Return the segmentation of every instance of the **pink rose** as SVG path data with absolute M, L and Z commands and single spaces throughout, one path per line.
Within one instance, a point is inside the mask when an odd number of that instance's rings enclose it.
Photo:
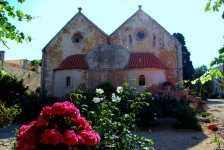
M 37 120 L 35 124 L 36 127 L 47 126 L 49 123 L 44 117 L 41 113 Z
M 82 131 L 78 131 L 78 135 L 82 138 L 80 139 L 83 139 L 85 145 L 89 146 L 93 146 L 99 143 L 101 139 L 100 138 L 99 134 L 94 132 L 95 131 L 91 131 L 81 130 Z
M 77 120 L 78 124 L 80 124 L 79 128 L 80 127 L 85 129 L 88 124 L 88 123 L 84 117 L 78 117 Z
M 76 118 L 76 117 L 80 116 L 80 113 L 79 109 L 78 109 L 75 107 L 68 107 L 67 106 L 66 111 L 72 118 Z
M 62 103 L 64 106 L 65 110 L 70 116 L 74 118 L 78 116 L 80 116 L 80 112 L 79 109 L 77 109 L 73 103 L 67 101 Z
M 41 134 L 41 138 L 40 142 L 44 144 L 49 144 L 56 145 L 63 142 L 62 134 L 57 130 L 55 129 L 47 129 Z
M 34 130 L 34 124 L 37 122 L 35 121 L 32 122 L 27 125 L 21 125 L 23 126 L 19 129 L 17 139 L 23 138 L 22 137 L 22 136 L 29 132 L 33 132 L 31 131 Z
M 52 113 L 52 108 L 48 106 L 44 106 L 46 107 L 43 107 L 41 113 L 45 114 L 43 115 L 46 116 L 50 116 Z
M 66 113 L 65 107 L 64 107 L 63 103 L 58 103 L 60 102 L 56 103 L 52 106 L 52 113 L 55 115 L 62 115 Z
M 64 133 L 63 140 L 64 138 L 64 143 L 65 145 L 74 146 L 78 144 L 78 138 L 73 130 L 66 130 Z
M 18 145 L 19 146 L 15 149 L 18 150 L 32 150 L 36 149 L 36 143 L 39 141 L 40 137 L 33 133 L 28 133 L 24 135 L 21 139 L 17 141 Z
M 92 131 L 93 130 L 91 126 L 88 124 L 87 124 L 85 128 L 87 131 Z

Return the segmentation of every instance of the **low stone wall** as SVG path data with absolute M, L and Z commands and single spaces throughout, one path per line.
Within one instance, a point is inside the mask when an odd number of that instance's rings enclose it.
M 23 79 L 24 88 L 28 86 L 28 90 L 32 91 L 36 91 L 39 87 L 40 89 L 40 83 L 41 75 L 42 74 L 31 71 L 18 68 L 8 66 L 4 66 L 3 70 L 7 73 L 15 76 L 19 78 L 19 79 Z

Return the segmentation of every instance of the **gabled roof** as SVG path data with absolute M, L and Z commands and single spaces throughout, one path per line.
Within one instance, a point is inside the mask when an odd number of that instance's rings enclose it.
M 57 69 L 54 70 L 60 70 L 75 69 L 88 69 L 88 64 L 86 62 L 85 58 L 85 54 L 75 54 L 77 55 L 72 55 L 63 60 Z
M 80 12 L 87 21 L 91 24 L 100 32 L 106 36 L 108 36 L 106 33 L 95 24 L 90 20 L 83 14 Z
M 122 24 L 112 33 L 108 36 L 111 36 L 123 26 L 125 25 L 123 24 L 125 24 L 129 21 L 139 13 L 141 13 L 141 12 L 145 14 L 159 26 L 167 33 L 176 41 L 179 43 L 181 43 L 173 36 L 162 26 L 155 20 L 149 15 L 141 9 L 143 7 L 141 5 L 137 6 L 140 8 L 130 17 Z
M 130 57 L 129 62 L 125 67 L 125 69 L 138 68 L 155 68 L 166 69 L 167 67 L 163 64 L 159 58 L 154 55 L 150 53 L 132 53 Z
M 64 27 L 63 25 L 63 28 L 49 41 L 45 46 L 42 51 L 44 51 L 45 47 L 47 47 L 48 44 L 62 31 L 66 26 L 68 24 L 79 14 L 80 14 L 91 24 L 96 28 L 99 32 L 108 37 L 108 35 L 101 29 L 95 24 L 91 21 L 82 13 L 81 12 L 82 8 L 78 8 L 79 12 L 78 10 L 78 14 L 77 12 L 76 15 L 73 16 L 65 25 Z

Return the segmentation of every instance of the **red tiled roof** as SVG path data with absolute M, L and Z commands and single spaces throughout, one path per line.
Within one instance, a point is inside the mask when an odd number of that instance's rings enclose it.
M 83 54 L 75 54 L 77 55 L 72 55 L 63 60 L 59 66 L 56 70 L 60 70 L 73 69 L 88 69 L 88 66 L 85 60 L 85 55 Z
M 166 69 L 167 67 L 162 63 L 160 59 L 152 54 L 148 53 L 132 53 L 130 57 L 129 62 L 126 66 L 125 68 L 127 69 L 134 68 L 157 68 Z

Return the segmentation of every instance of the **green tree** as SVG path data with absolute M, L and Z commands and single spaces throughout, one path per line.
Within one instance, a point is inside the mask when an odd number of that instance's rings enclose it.
M 35 59 L 31 61 L 31 66 L 35 66 L 37 63 L 39 67 L 40 65 L 41 67 L 42 61 L 43 60 L 39 60 Z
M 207 70 L 208 72 L 208 69 L 206 65 L 202 65 L 202 66 L 197 67 L 194 69 L 194 73 L 193 78 L 195 79 L 200 78 Z
M 208 0 L 208 1 L 204 9 L 207 13 L 207 11 L 214 12 L 219 12 L 220 7 L 224 6 L 224 0 L 215 0 L 217 1 L 212 0 Z M 222 17 L 224 20 L 224 12 L 223 10 Z
M 182 59 L 183 75 L 183 80 L 193 80 L 194 69 L 192 63 L 192 61 L 190 59 L 190 53 L 185 45 L 186 44 L 185 39 L 185 37 L 180 33 L 174 33 L 173 35 L 182 45 Z
M 213 82 L 211 80 L 203 84 L 201 82 L 197 82 L 193 85 L 193 89 L 194 89 L 196 93 L 197 91 L 197 95 L 201 96 L 203 100 L 206 100 L 210 93 L 211 95 L 213 92 Z M 194 79 L 195 79 L 199 78 L 205 74 L 206 74 L 206 73 L 208 70 L 207 66 L 203 65 L 201 66 L 200 66 L 196 68 L 195 67 L 194 73 L 194 77 L 193 75 Z
M 207 72 L 200 77 L 191 82 L 192 84 L 196 84 L 196 82 L 201 82 L 203 84 L 207 82 L 212 80 L 212 78 L 218 79 L 219 78 L 224 78 L 224 74 L 223 73 L 217 66 L 223 65 L 224 61 L 224 45 L 218 50 L 219 56 L 213 59 L 210 63 L 210 67 Z M 206 13 L 207 12 L 219 12 L 219 10 L 223 5 L 224 7 L 224 0 L 208 0 L 208 1 L 204 9 Z M 224 20 L 224 12 L 223 10 L 222 17 Z
M 0 39 L 3 43 L 5 45 L 7 39 L 14 40 L 18 43 L 22 43 L 25 39 L 26 42 L 30 42 L 31 40 L 31 36 L 25 36 L 25 34 L 17 29 L 16 26 L 11 23 L 10 24 L 9 18 L 16 19 L 18 19 L 18 21 L 22 21 L 25 20 L 28 22 L 29 22 L 35 17 L 33 17 L 30 15 L 26 14 L 22 11 L 20 10 L 16 10 L 14 6 L 11 6 L 8 2 L 8 0 L 0 0 Z M 20 3 L 24 3 L 26 1 L 24 0 L 17 0 L 19 4 Z

